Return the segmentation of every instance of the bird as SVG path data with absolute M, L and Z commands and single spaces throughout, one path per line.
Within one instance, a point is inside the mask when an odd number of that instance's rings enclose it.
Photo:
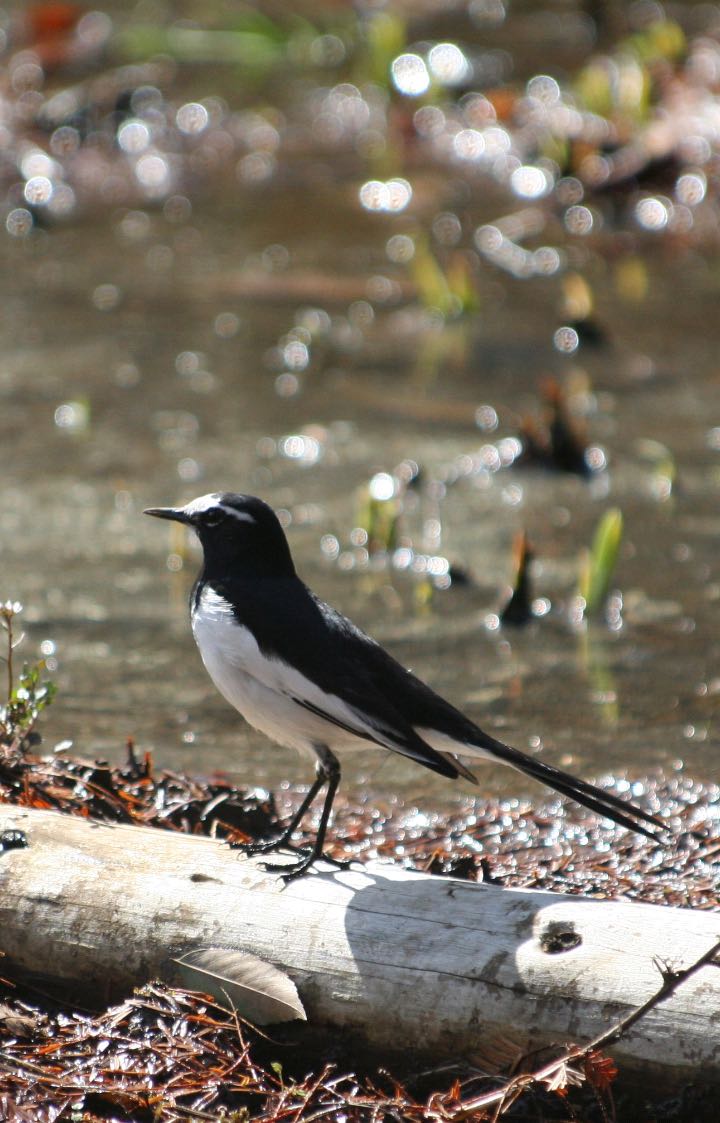
M 265 869 L 280 871 L 287 881 L 306 873 L 323 854 L 327 829 L 341 774 L 339 751 L 377 746 L 399 754 L 449 779 L 463 778 L 477 785 L 477 778 L 460 758 L 481 758 L 506 764 L 617 824 L 656 840 L 665 827 L 660 819 L 632 803 L 492 737 L 408 669 L 344 615 L 318 598 L 298 576 L 284 530 L 271 506 L 256 496 L 231 492 L 215 492 L 198 497 L 183 506 L 147 508 L 144 514 L 185 524 L 195 531 L 203 550 L 203 563 L 190 595 L 190 624 L 202 660 L 217 689 L 248 723 L 276 743 L 298 750 L 315 761 L 315 778 L 295 814 L 276 838 L 244 847 L 252 853 L 289 849 L 300 855 L 292 864 L 265 863 Z M 292 845 L 292 836 L 324 787 L 325 793 L 314 844 L 304 849 Z

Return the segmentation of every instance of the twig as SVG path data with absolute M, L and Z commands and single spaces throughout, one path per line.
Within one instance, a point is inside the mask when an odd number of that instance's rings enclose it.
M 645 1002 L 620 1019 L 584 1046 L 574 1046 L 566 1050 L 563 1055 L 534 1072 L 515 1076 L 501 1088 L 462 1102 L 458 1109 L 448 1112 L 445 1117 L 455 1123 L 482 1109 L 497 1106 L 496 1119 L 509 1099 L 514 1100 L 531 1085 L 552 1078 L 561 1068 L 579 1060 L 586 1060 L 589 1055 L 615 1043 L 643 1016 L 670 996 L 689 978 L 703 967 L 713 962 L 720 951 L 720 938 L 701 956 L 686 968 L 675 970 L 661 969 L 663 981 L 658 990 Z
M 591 1051 L 599 1050 L 614 1043 L 636 1022 L 650 1010 L 670 996 L 681 985 L 704 966 L 709 965 L 720 951 L 720 938 L 714 945 L 687 968 L 676 970 L 661 969 L 663 981 L 659 990 L 644 1003 L 581 1049 L 576 1052 L 575 1057 L 586 1057 Z
M 179 1116 L 187 1117 L 191 1120 L 199 1120 L 208 1121 L 208 1123 L 223 1123 L 223 1120 L 227 1120 L 227 1114 L 217 1114 L 201 1111 L 195 1108 L 187 1108 L 181 1105 L 174 1103 L 169 1110 L 173 1111 Z

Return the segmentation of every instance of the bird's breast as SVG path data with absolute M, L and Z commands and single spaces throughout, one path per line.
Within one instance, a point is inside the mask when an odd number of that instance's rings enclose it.
M 205 586 L 196 598 L 191 611 L 191 622 L 193 634 L 203 660 L 211 676 L 222 691 L 226 693 L 220 681 L 237 679 L 239 673 L 257 673 L 262 663 L 266 662 L 260 651 L 257 641 L 250 630 L 237 621 L 231 604 L 209 586 Z

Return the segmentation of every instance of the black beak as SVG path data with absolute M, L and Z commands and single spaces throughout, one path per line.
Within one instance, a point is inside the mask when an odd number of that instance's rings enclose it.
M 192 525 L 192 518 L 186 512 L 184 508 L 149 508 L 144 510 L 144 514 L 185 524 Z

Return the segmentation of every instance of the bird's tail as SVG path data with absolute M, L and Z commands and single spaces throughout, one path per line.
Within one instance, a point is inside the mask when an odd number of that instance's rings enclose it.
M 667 833 L 667 828 L 661 820 L 634 804 L 579 778 L 575 777 L 552 765 L 530 756 L 485 734 L 483 741 L 476 746 L 485 754 L 515 768 L 601 816 L 607 818 L 628 829 L 642 834 L 651 839 L 658 840 L 658 831 Z

